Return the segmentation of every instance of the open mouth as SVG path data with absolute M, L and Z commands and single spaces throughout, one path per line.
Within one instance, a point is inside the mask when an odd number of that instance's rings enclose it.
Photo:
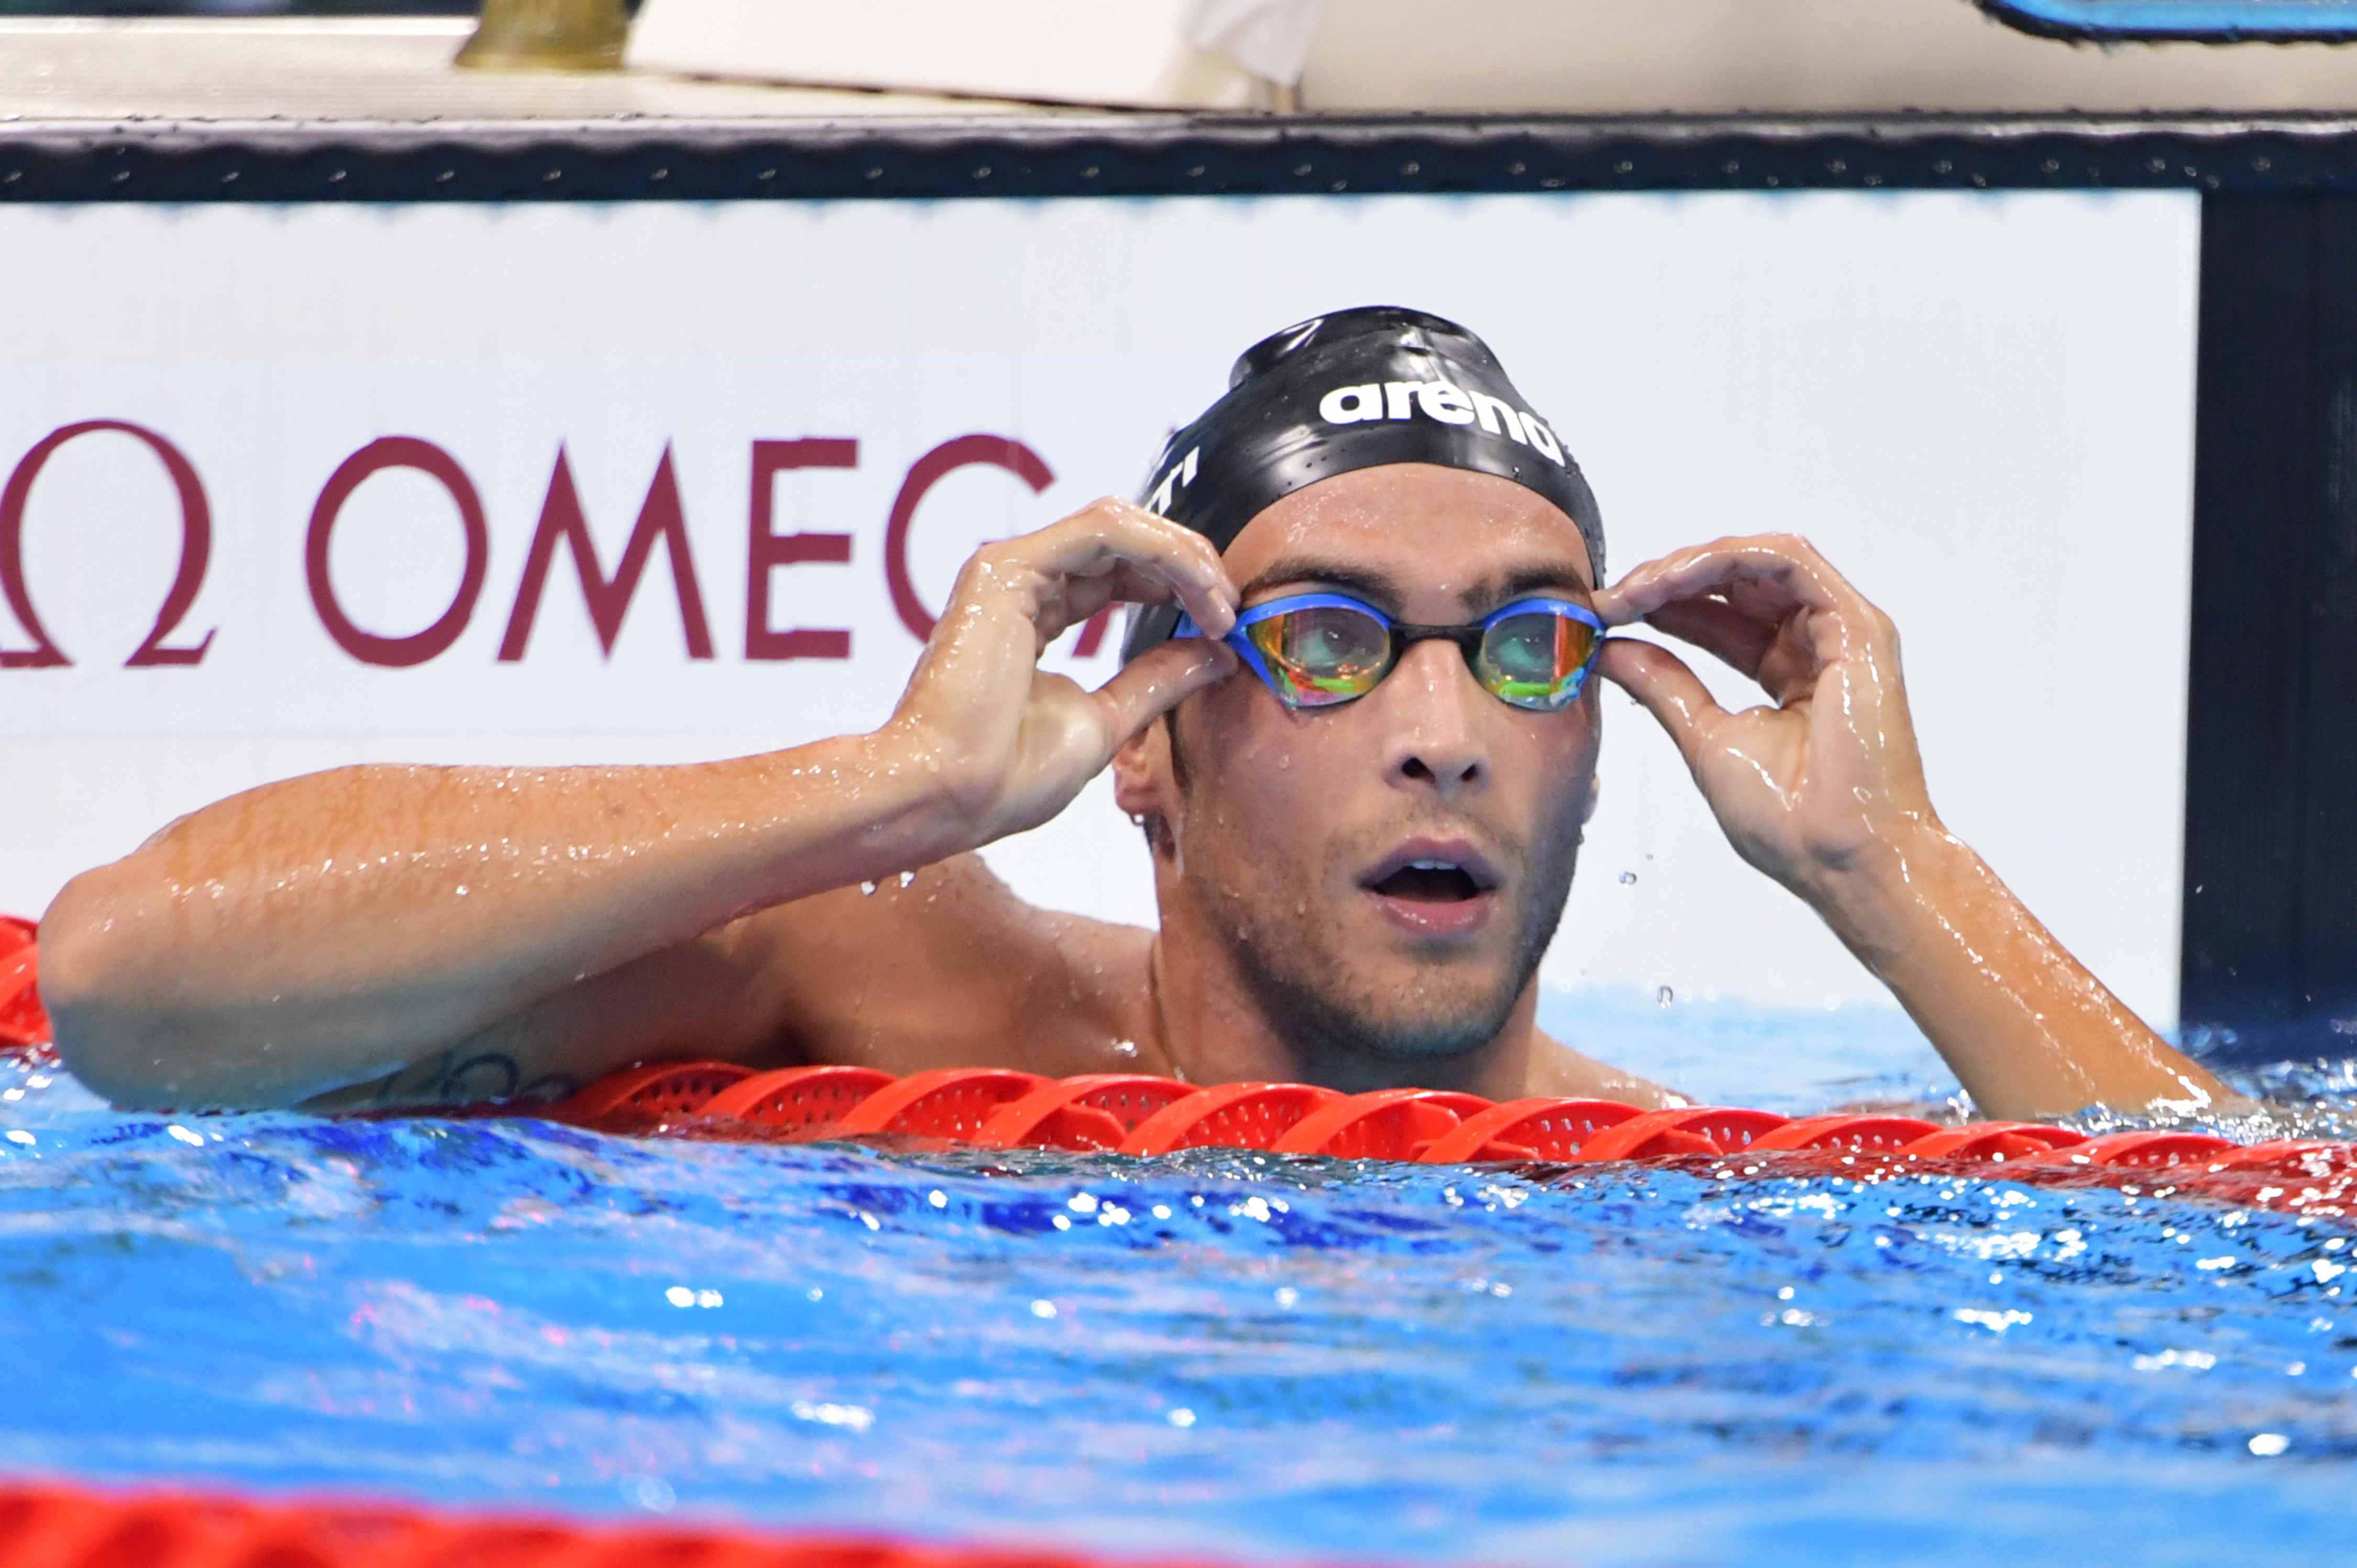
M 1446 839 L 1422 839 L 1401 843 L 1389 857 L 1368 869 L 1361 884 L 1391 918 L 1424 935 L 1461 935 L 1484 923 L 1494 901 L 1488 897 L 1499 888 L 1501 877 L 1470 843 Z
M 1415 903 L 1443 904 L 1463 903 L 1479 897 L 1484 890 L 1473 875 L 1458 865 L 1442 860 L 1414 860 L 1372 884 L 1372 890 L 1382 896 Z

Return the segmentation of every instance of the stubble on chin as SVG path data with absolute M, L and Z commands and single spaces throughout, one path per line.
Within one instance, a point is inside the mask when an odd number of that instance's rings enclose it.
M 1354 879 L 1320 875 L 1295 857 L 1259 855 L 1248 878 L 1231 879 L 1225 854 L 1197 855 L 1189 865 L 1207 928 L 1226 950 L 1232 969 L 1273 1029 L 1310 1062 L 1426 1062 L 1464 1056 L 1492 1042 L 1507 1026 L 1557 927 L 1577 859 L 1577 831 L 1566 843 L 1543 850 L 1511 885 L 1523 891 L 1514 908 L 1499 912 L 1512 929 L 1504 954 L 1490 940 L 1472 952 L 1440 953 L 1423 961 L 1354 948 L 1349 921 L 1320 917 L 1334 886 L 1358 897 Z M 1385 947 L 1399 940 L 1385 932 Z

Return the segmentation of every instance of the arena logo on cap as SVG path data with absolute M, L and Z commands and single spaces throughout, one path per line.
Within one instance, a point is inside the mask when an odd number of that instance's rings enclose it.
M 1421 415 L 1449 425 L 1478 424 L 1486 435 L 1506 435 L 1518 444 L 1530 446 L 1558 466 L 1564 464 L 1563 448 L 1553 432 L 1534 415 L 1489 393 L 1466 390 L 1446 381 L 1391 381 L 1338 386 L 1326 392 L 1318 403 L 1319 416 L 1330 424 L 1345 424 L 1379 421 L 1405 421 Z
M 1174 501 L 1177 490 L 1189 483 L 1197 477 L 1201 448 L 1198 446 L 1163 474 L 1149 494 L 1146 509 L 1159 514 L 1168 515 Z

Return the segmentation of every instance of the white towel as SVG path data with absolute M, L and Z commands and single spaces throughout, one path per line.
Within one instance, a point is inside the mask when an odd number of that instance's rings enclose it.
M 1298 85 L 1327 0 L 1190 0 L 1181 24 L 1186 40 L 1198 48 L 1222 52 L 1256 75 L 1287 88 Z

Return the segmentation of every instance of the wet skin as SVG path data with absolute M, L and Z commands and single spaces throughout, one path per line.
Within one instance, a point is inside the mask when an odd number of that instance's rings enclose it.
M 1456 645 L 1437 639 L 1415 643 L 1369 694 L 1334 708 L 1292 710 L 1247 672 L 1187 700 L 1166 725 L 1150 725 L 1114 759 L 1117 800 L 1152 823 L 1161 935 L 1154 953 L 1163 1034 L 1190 1073 L 1209 1079 L 1303 1078 L 1352 1090 L 1418 1084 L 1499 1095 L 1531 1092 L 1534 1080 L 1656 1101 L 1661 1091 L 1575 1057 L 1534 1031 L 1534 965 L 1561 910 L 1592 796 L 1599 732 L 1595 686 L 1559 714 L 1516 709 L 1481 689 Z M 1348 473 L 1279 500 L 1241 532 L 1223 559 L 1246 607 L 1298 591 L 1350 592 L 1404 622 L 1466 624 L 1514 599 L 1546 595 L 1587 605 L 1592 585 L 1584 543 L 1571 520 L 1534 492 L 1495 477 L 1417 465 Z M 1185 754 L 1184 786 L 1170 753 L 1176 736 Z M 1414 863 L 1458 869 L 1415 875 Z
M 696 1055 L 770 1066 L 812 1062 L 1172 1072 L 1201 1081 L 1268 1077 L 1663 1101 L 1667 1092 L 1584 1058 L 1535 1032 L 1530 964 L 1562 901 L 1595 779 L 1596 694 L 1555 715 L 1523 713 L 1488 695 L 1448 642 L 1420 642 L 1368 697 L 1315 714 L 1287 711 L 1217 642 L 1186 639 L 1149 651 L 1094 693 L 1035 667 L 1049 642 L 1111 602 L 1178 600 L 1208 630 L 1224 633 L 1243 596 L 1343 586 L 1415 622 L 1458 622 L 1533 590 L 1582 599 L 1591 587 L 1577 530 L 1536 495 L 1491 477 L 1412 465 L 1339 475 L 1270 507 L 1220 557 L 1200 536 L 1113 500 L 969 561 L 892 720 L 877 731 L 725 763 L 547 770 L 360 767 L 268 785 L 194 813 L 63 891 L 42 925 L 43 985 L 70 1067 L 126 1105 L 344 1105 L 553 1095 L 640 1058 Z M 2213 1103 L 2220 1088 L 2130 1015 L 1939 822 L 1924 789 L 1889 623 L 1800 539 L 1727 539 L 1641 566 L 1593 600 L 1608 624 L 1645 620 L 1754 676 L 1774 704 L 1727 714 L 1666 649 L 1616 640 L 1600 664 L 1668 729 L 1739 854 L 1803 898 L 1895 992 L 1987 1112 L 2049 1116 L 2099 1101 L 2136 1109 Z M 1111 762 L 1123 807 L 1154 822 L 1160 935 L 1028 908 L 969 852 L 1051 817 Z

